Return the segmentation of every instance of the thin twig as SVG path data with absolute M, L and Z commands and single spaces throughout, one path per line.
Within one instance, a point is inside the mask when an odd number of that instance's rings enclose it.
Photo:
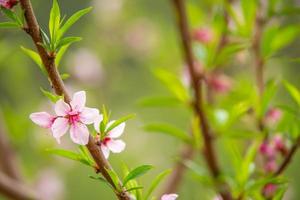
M 184 175 L 186 167 L 183 162 L 187 160 L 191 160 L 194 156 L 195 150 L 192 145 L 188 144 L 186 145 L 185 145 L 181 151 L 180 156 L 172 171 L 172 173 L 169 178 L 167 182 L 163 191 L 163 194 L 175 193 L 177 191 L 180 184 Z
M 201 75 L 197 74 L 197 72 L 194 65 L 194 61 L 191 44 L 191 39 L 189 31 L 188 23 L 185 6 L 183 0 L 172 0 L 177 16 L 178 21 L 178 25 L 180 32 L 185 60 L 187 63 L 188 69 L 191 79 L 191 84 L 194 91 L 194 98 L 193 109 L 195 114 L 199 119 L 199 126 L 201 129 L 204 141 L 204 148 L 203 152 L 206 162 L 211 173 L 214 178 L 217 182 L 219 187 L 218 188 L 220 194 L 224 200 L 233 199 L 227 185 L 224 183 L 220 183 L 219 178 L 221 173 L 217 159 L 215 150 L 213 146 L 213 139 L 209 125 L 204 111 L 204 107 L 202 93 L 202 84 Z
M 0 192 L 5 195 L 11 199 L 20 200 L 37 200 L 41 198 L 38 198 L 34 191 L 17 181 L 0 172 Z
M 277 176 L 283 173 L 284 171 L 288 166 L 291 162 L 299 146 L 300 140 L 300 136 L 296 141 L 294 145 L 292 146 L 287 155 L 284 159 L 283 161 L 274 174 L 274 176 Z
M 66 89 L 59 73 L 55 64 L 55 57 L 49 55 L 47 51 L 39 44 L 43 43 L 40 30 L 39 25 L 35 16 L 30 0 L 20 0 L 21 5 L 25 15 L 25 19 L 27 23 L 26 31 L 31 37 L 36 47 L 48 74 L 50 80 L 53 88 L 56 94 L 64 96 L 66 102 L 70 102 L 70 97 Z M 112 170 L 112 169 L 109 163 L 105 158 L 102 152 L 95 143 L 94 138 L 90 135 L 88 144 L 86 146 L 93 158 L 96 163 L 99 170 L 106 180 L 116 189 L 117 187 L 114 183 L 109 174 L 107 170 Z M 128 194 L 124 190 L 120 192 L 116 191 L 115 193 L 120 200 L 129 200 L 130 198 Z M 120 180 L 119 187 L 123 188 L 122 184 Z

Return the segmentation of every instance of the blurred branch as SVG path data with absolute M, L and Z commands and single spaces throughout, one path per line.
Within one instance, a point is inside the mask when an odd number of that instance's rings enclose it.
M 16 180 L 21 180 L 21 176 L 18 167 L 17 159 L 14 151 L 11 145 L 10 144 L 8 137 L 7 137 L 5 128 L 1 114 L 0 115 L 0 167 L 3 171 L 6 174 L 10 177 Z
M 194 156 L 195 150 L 192 145 L 185 145 L 183 149 L 181 150 L 180 157 L 177 162 L 172 171 L 172 173 L 169 178 L 163 191 L 163 194 L 175 193 L 178 189 L 178 187 L 182 179 L 185 172 L 186 167 L 183 162 L 187 160 L 191 160 Z
M 277 170 L 274 174 L 274 176 L 277 176 L 283 173 L 284 171 L 288 166 L 292 160 L 292 159 L 294 156 L 299 146 L 300 142 L 300 138 L 299 136 L 295 143 L 291 148 L 287 155 L 284 159 L 280 166 L 279 166 Z
M 188 23 L 184 1 L 185 0 L 172 0 L 177 15 L 178 23 L 178 27 L 180 32 L 185 60 L 187 63 L 188 69 L 191 79 L 191 84 L 194 91 L 194 98 L 193 109 L 195 114 L 199 119 L 199 126 L 201 130 L 204 140 L 204 156 L 209 169 L 217 184 L 219 186 L 218 191 L 224 200 L 228 200 L 232 198 L 228 185 L 219 181 L 219 177 L 221 173 L 217 159 L 215 150 L 213 146 L 213 137 L 204 111 L 204 107 L 202 93 L 202 78 L 200 74 L 198 74 L 195 68 L 194 61 L 191 44 L 191 39 L 189 31 Z
M 28 27 L 24 27 L 24 29 L 31 37 L 36 47 L 48 74 L 48 76 L 51 82 L 55 92 L 58 95 L 63 95 L 66 102 L 70 102 L 70 97 L 66 89 L 55 64 L 55 57 L 52 53 L 48 53 L 42 46 L 43 42 L 39 25 L 35 16 L 30 0 L 20 0 L 21 5 L 25 15 L 25 19 Z M 97 165 L 99 171 L 104 177 L 111 185 L 114 189 L 118 188 L 114 183 L 107 170 L 113 170 L 109 163 L 105 158 L 102 152 L 95 143 L 94 138 L 90 135 L 88 144 L 86 145 L 89 151 Z M 123 188 L 121 192 L 114 190 L 117 197 L 122 200 L 129 200 L 130 198 L 126 191 L 124 189 L 122 185 L 121 181 L 119 181 L 120 187 Z
M 17 181 L 7 176 L 1 172 L 0 173 L 0 190 L 3 194 L 12 199 L 19 200 L 35 200 L 39 199 L 34 192 L 29 188 Z

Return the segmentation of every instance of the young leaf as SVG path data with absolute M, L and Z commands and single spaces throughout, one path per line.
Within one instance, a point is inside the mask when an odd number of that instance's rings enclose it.
M 277 91 L 277 85 L 276 81 L 272 80 L 267 83 L 265 91 L 263 95 L 262 100 L 259 111 L 259 116 L 261 117 L 266 113 L 270 103 L 271 99 L 273 98 Z
M 171 173 L 171 170 L 169 169 L 167 170 L 166 170 L 161 173 L 156 177 L 155 178 L 151 183 L 149 188 L 145 196 L 145 200 L 148 200 L 152 194 L 153 192 L 158 186 L 165 177 Z
M 62 58 L 67 50 L 69 46 L 70 45 L 66 45 L 62 47 L 57 51 L 55 62 L 57 68 L 58 67 L 60 66 L 60 61 L 61 63 Z
M 115 187 L 118 189 L 120 189 L 119 186 L 120 188 L 119 180 L 118 176 L 115 171 L 107 169 L 106 169 L 111 178 L 113 182 Z
M 53 2 L 52 7 L 50 12 L 49 27 L 49 31 L 51 39 L 52 44 L 54 44 L 56 41 L 56 36 L 59 29 L 60 23 L 60 9 L 57 0 L 53 0 Z
M 94 180 L 100 181 L 100 182 L 104 183 L 112 189 L 114 190 L 112 186 L 106 181 L 108 180 L 106 180 L 102 177 L 99 176 L 97 177 L 91 175 L 88 177 Z
M 64 38 L 60 40 L 55 48 L 57 50 L 67 45 L 69 46 L 70 45 L 75 42 L 81 41 L 83 39 L 80 37 L 68 37 Z
M 41 86 L 40 89 L 45 96 L 52 102 L 55 103 L 60 99 L 63 97 L 61 96 L 59 96 L 52 93 L 43 89 Z
M 86 147 L 81 145 L 79 146 L 79 150 L 82 156 L 85 160 L 89 162 L 90 166 L 93 166 L 94 164 L 94 162 L 91 157 Z
M 154 74 L 161 82 L 165 84 L 168 89 L 181 101 L 186 102 L 188 101 L 189 97 L 188 93 L 182 83 L 178 78 L 177 76 L 163 69 L 156 69 L 155 71 L 154 69 Z
M 133 187 L 125 190 L 128 192 L 136 190 L 144 189 L 143 188 L 142 186 L 136 186 L 138 187 Z
M 67 158 L 71 160 L 78 161 L 88 166 L 92 166 L 91 163 L 90 163 L 86 160 L 79 154 L 71 151 L 60 149 L 47 149 L 46 151 L 49 153 L 57 155 L 62 157 Z
M 151 132 L 157 132 L 169 135 L 177 138 L 185 142 L 190 143 L 191 141 L 190 137 L 183 131 L 173 126 L 168 124 L 158 123 L 152 123 L 154 124 L 149 124 L 145 126 L 144 125 L 144 130 Z
M 298 89 L 293 85 L 290 83 L 286 81 L 283 82 L 283 83 L 286 89 L 289 93 L 293 99 L 298 105 L 299 107 L 300 105 L 300 93 Z
M 1 7 L 1 11 L 5 14 L 4 15 L 10 19 L 18 25 L 18 27 L 22 27 L 23 25 L 22 21 L 12 10 Z
M 141 176 L 146 173 L 154 167 L 150 165 L 143 165 L 141 166 L 140 166 L 136 168 L 129 172 L 129 174 L 124 178 L 123 183 L 125 186 L 127 182 L 131 180 Z
M 14 22 L 1 22 L 0 24 L 0 28 L 19 28 L 19 25 Z
M 69 28 L 83 16 L 89 12 L 91 11 L 92 7 L 90 7 L 85 9 L 84 9 L 77 12 L 70 17 L 61 28 L 59 31 L 58 38 L 61 38 Z
M 25 54 L 29 56 L 39 67 L 44 74 L 45 75 L 47 75 L 47 73 L 44 67 L 41 59 L 39 55 L 39 54 L 32 50 L 26 48 L 22 46 L 21 47 L 21 48 Z
M 106 129 L 106 132 L 109 132 L 110 131 L 122 123 L 126 121 L 135 117 L 137 115 L 133 114 L 129 114 L 131 115 L 128 115 L 117 120 L 111 125 Z

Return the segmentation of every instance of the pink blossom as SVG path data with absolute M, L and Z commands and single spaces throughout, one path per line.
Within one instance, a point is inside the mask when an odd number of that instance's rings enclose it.
M 161 198 L 161 200 L 173 200 L 177 199 L 178 195 L 176 194 L 164 194 Z
M 16 0 L 0 0 L 0 6 L 1 6 L 7 9 L 12 9 L 14 6 L 18 4 L 18 1 Z
M 265 120 L 266 122 L 267 123 L 271 125 L 273 125 L 279 122 L 282 116 L 282 113 L 280 109 L 275 108 L 271 108 L 271 110 L 270 108 L 266 114 Z
M 284 140 L 283 139 L 281 135 L 277 134 L 276 134 L 273 139 L 273 142 L 272 140 L 275 150 L 278 150 L 276 151 L 280 152 L 284 155 L 286 155 L 288 151 L 287 147 Z
M 209 86 L 215 91 L 221 93 L 227 93 L 232 87 L 232 83 L 231 79 L 227 76 L 223 74 L 212 74 L 207 78 Z
M 269 183 L 270 184 L 266 184 L 263 189 L 263 195 L 267 198 L 272 198 L 274 195 L 277 189 L 277 186 L 275 184 Z
M 125 148 L 126 146 L 125 142 L 119 139 L 115 139 L 119 137 L 123 134 L 125 127 L 125 122 L 123 122 L 108 132 L 105 136 L 100 139 L 100 146 L 105 158 L 108 158 L 111 150 L 114 153 L 118 153 L 122 152 Z M 102 116 L 101 116 L 97 118 L 94 124 L 94 127 L 97 132 L 100 133 L 99 127 L 102 120 Z M 107 128 L 108 128 L 116 121 L 112 121 L 107 124 Z
M 53 116 L 45 112 L 33 113 L 30 115 L 30 119 L 35 123 L 42 127 L 47 128 L 51 128 L 52 133 L 54 138 L 60 143 L 60 139 L 70 128 L 70 135 L 73 142 L 82 145 L 87 145 L 89 138 L 89 133 L 88 129 L 86 125 L 94 123 L 99 113 L 98 109 L 85 107 L 86 95 L 84 91 L 80 91 L 75 93 L 70 103 L 69 104 L 65 102 L 61 99 L 56 102 L 55 107 L 55 112 L 57 116 Z
M 198 41 L 198 42 L 206 44 L 211 42 L 213 39 L 213 33 L 211 29 L 207 28 L 198 28 L 193 31 L 193 36 L 194 40 Z

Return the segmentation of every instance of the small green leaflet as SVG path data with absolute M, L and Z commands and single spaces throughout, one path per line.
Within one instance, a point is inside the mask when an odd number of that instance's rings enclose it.
M 111 125 L 106 129 L 106 132 L 109 132 L 110 131 L 122 123 L 126 121 L 135 117 L 137 115 L 133 114 L 129 114 L 131 115 L 128 115 L 117 120 Z
M 22 51 L 32 59 L 39 67 L 45 76 L 46 74 L 47 76 L 47 73 L 44 67 L 41 59 L 39 55 L 39 54 L 32 50 L 26 48 L 22 46 L 21 47 Z
M 45 96 L 52 102 L 55 103 L 60 99 L 62 99 L 62 96 L 59 96 L 52 93 L 43 89 L 41 86 L 40 89 Z
M 146 173 L 154 167 L 150 165 L 143 165 L 141 166 L 140 166 L 136 168 L 129 172 L 127 176 L 124 178 L 123 183 L 125 185 L 131 180 L 141 176 Z
M 1 22 L 0 24 L 0 28 L 19 28 L 19 25 L 17 23 L 13 22 Z
M 87 159 L 80 154 L 70 151 L 61 149 L 47 149 L 46 151 L 49 153 L 57 155 L 62 157 L 67 158 L 71 160 L 78 161 L 88 166 L 93 166 L 93 163 L 92 163 Z
M 283 81 L 283 83 L 286 89 L 289 93 L 293 99 L 298 105 L 299 107 L 300 105 L 300 93 L 298 89 L 293 85 L 290 83 L 286 81 Z
M 162 172 L 156 177 L 155 178 L 151 183 L 149 188 L 145 196 L 145 200 L 148 200 L 152 194 L 154 190 L 155 190 L 165 177 L 171 173 L 171 170 L 169 169 L 167 170 L 166 170 Z
M 116 189 L 119 190 L 120 188 L 120 181 L 118 176 L 114 170 L 106 169 L 110 177 L 111 178 Z

